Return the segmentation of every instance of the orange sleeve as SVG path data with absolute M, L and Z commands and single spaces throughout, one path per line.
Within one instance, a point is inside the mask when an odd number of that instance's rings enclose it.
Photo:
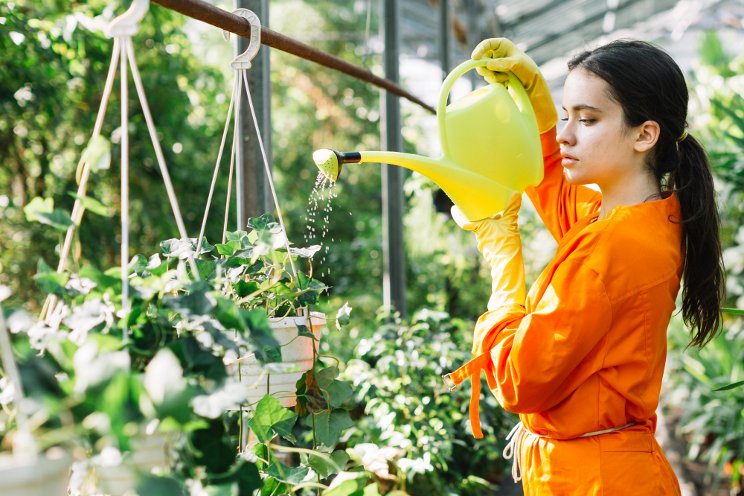
M 491 347 L 492 372 L 496 383 L 493 391 L 501 405 L 512 413 L 530 413 L 548 410 L 566 398 L 596 370 L 591 369 L 593 361 L 585 359 L 609 331 L 612 315 L 611 305 L 602 280 L 598 273 L 587 267 L 584 260 L 564 262 L 557 267 L 550 284 L 532 312 L 523 315 L 522 319 L 506 318 L 501 311 L 483 313 L 476 326 L 476 335 L 480 333 L 488 335 Z
M 527 188 L 526 192 L 544 223 L 556 240 L 560 240 L 576 221 L 597 211 L 601 203 L 601 194 L 593 189 L 583 186 L 571 185 L 564 179 L 559 145 L 556 140 L 556 127 L 540 135 L 544 162 L 544 179 L 539 185 Z

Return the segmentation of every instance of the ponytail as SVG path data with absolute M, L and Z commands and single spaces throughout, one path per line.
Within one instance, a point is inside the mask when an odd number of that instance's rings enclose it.
M 701 144 L 692 135 L 684 135 L 678 143 L 679 165 L 671 173 L 668 179 L 668 187 L 676 192 L 681 207 L 682 219 L 683 276 L 682 309 L 683 320 L 693 334 L 689 346 L 703 346 L 719 333 L 721 326 L 721 315 L 720 308 L 724 295 L 724 271 L 719 233 L 720 222 L 716 205 L 713 179 L 707 155 Z

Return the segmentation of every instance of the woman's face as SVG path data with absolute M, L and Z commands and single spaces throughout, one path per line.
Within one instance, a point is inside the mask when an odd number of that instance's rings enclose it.
M 637 167 L 643 167 L 642 158 L 633 147 L 637 137 L 624 123 L 623 111 L 620 105 L 610 97 L 610 87 L 603 79 L 584 69 L 578 68 L 569 73 L 564 86 L 563 99 L 563 120 L 566 124 L 557 137 L 560 146 L 565 178 L 572 184 L 596 184 L 603 190 L 614 185 L 638 171 Z

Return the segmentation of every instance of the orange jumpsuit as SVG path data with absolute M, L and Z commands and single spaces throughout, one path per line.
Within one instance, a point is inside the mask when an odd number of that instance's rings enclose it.
M 473 399 L 470 410 L 474 433 L 479 434 L 477 407 L 481 371 L 485 371 L 491 389 L 504 409 L 519 414 L 525 428 L 519 453 L 525 495 L 628 495 L 641 496 L 680 495 L 677 479 L 654 437 L 658 401 L 667 348 L 666 333 L 680 284 L 682 265 L 681 239 L 680 208 L 676 195 L 632 206 L 619 206 L 597 221 L 602 196 L 589 188 L 571 185 L 564 181 L 554 129 L 542 135 L 545 177 L 541 184 L 526 192 L 558 244 L 556 255 L 531 288 L 524 306 L 516 305 L 482 314 L 475 327 L 474 360 L 451 376 L 456 383 L 473 376 Z M 630 424 L 636 425 L 610 433 L 580 439 L 580 435 Z

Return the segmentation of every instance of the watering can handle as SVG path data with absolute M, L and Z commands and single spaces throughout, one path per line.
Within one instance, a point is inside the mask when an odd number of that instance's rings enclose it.
M 449 145 L 446 134 L 445 116 L 448 96 L 456 80 L 469 71 L 477 67 L 486 66 L 491 59 L 485 58 L 475 60 L 468 60 L 455 67 L 448 75 L 445 79 L 441 88 L 440 93 L 437 111 L 438 126 L 440 133 L 440 141 L 444 155 L 449 157 Z M 534 112 L 529 98 L 520 81 L 511 71 L 508 75 L 508 86 L 514 96 L 517 106 L 522 114 L 528 113 L 534 117 Z

